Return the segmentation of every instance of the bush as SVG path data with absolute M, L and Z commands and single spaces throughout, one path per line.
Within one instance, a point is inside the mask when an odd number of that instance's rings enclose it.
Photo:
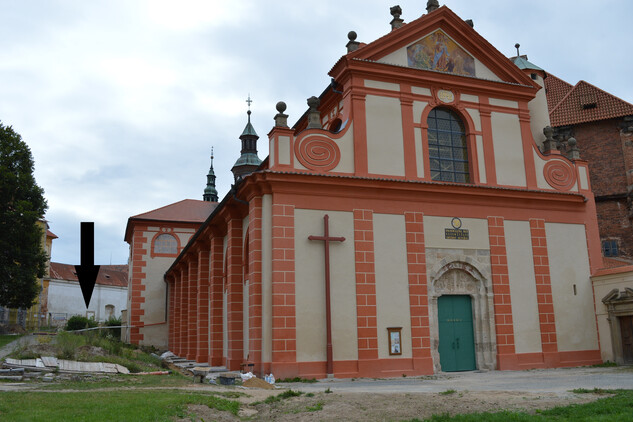
M 75 359 L 75 354 L 78 348 L 85 345 L 86 341 L 83 336 L 66 332 L 60 332 L 57 336 L 56 340 L 58 352 L 57 353 L 57 357 L 61 359 Z
M 110 335 L 111 336 L 116 340 L 120 341 L 121 339 L 121 328 L 110 328 L 103 331 L 105 332 L 105 333 Z M 122 324 L 121 318 L 110 317 L 109 319 L 104 322 L 104 326 L 113 327 L 120 327 Z
M 78 315 L 70 317 L 67 323 L 65 329 L 67 331 L 71 331 L 97 327 L 97 323 L 94 319 L 90 319 L 86 317 Z

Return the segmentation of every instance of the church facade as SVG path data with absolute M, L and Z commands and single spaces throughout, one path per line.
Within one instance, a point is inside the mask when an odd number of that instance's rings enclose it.
M 241 138 L 243 165 L 259 166 L 245 173 L 234 167 L 235 185 L 182 247 L 165 274 L 167 344 L 179 356 L 235 370 L 252 363 L 255 373 L 274 373 L 276 377 L 378 377 L 431 374 L 441 371 L 524 369 L 584 365 L 601 362 L 591 276 L 602 264 L 596 209 L 586 161 L 543 148 L 549 139 L 549 119 L 542 72 L 521 68 L 500 53 L 447 7 L 436 7 L 431 0 L 424 16 L 405 24 L 398 8 L 392 8 L 392 32 L 369 44 L 359 43 L 351 32 L 346 53 L 331 69 L 332 84 L 320 96 L 308 99 L 309 111 L 290 129 L 284 103 L 278 103 L 275 125 L 268 135 L 270 156 L 260 164 L 251 159 L 257 137 L 249 122 Z

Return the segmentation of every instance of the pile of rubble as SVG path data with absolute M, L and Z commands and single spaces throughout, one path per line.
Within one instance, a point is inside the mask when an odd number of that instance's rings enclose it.
M 195 361 L 182 358 L 169 351 L 168 351 L 159 356 L 161 360 L 165 361 L 171 366 L 178 369 L 182 373 L 193 377 L 194 382 L 222 385 L 241 385 L 250 386 L 242 383 L 257 378 L 251 372 L 243 373 L 236 371 L 227 371 L 227 368 L 223 366 L 217 366 L 213 367 L 206 363 L 199 363 Z M 252 381 L 250 387 L 264 388 L 262 384 L 266 384 L 269 388 L 273 388 L 274 380 L 271 375 L 267 381 L 262 380 Z

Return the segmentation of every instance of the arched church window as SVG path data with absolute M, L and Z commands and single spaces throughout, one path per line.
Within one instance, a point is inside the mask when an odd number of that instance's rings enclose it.
M 464 183 L 470 183 L 470 177 L 466 134 L 464 124 L 457 114 L 447 108 L 434 108 L 430 113 L 427 120 L 428 126 L 428 142 L 431 180 Z
M 156 237 L 154 241 L 153 250 L 154 254 L 177 254 L 178 250 L 178 243 L 176 239 L 173 235 L 164 233 Z

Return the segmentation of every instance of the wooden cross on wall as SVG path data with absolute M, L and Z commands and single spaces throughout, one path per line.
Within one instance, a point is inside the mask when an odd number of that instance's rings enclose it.
M 329 252 L 330 242 L 341 242 L 345 241 L 345 237 L 331 237 L 329 233 L 329 215 L 324 215 L 324 236 L 311 235 L 307 238 L 310 240 L 323 241 L 325 250 L 325 288 L 326 310 L 327 352 L 327 373 L 328 377 L 333 377 L 333 361 L 332 344 L 331 321 L 330 292 L 330 267 Z

